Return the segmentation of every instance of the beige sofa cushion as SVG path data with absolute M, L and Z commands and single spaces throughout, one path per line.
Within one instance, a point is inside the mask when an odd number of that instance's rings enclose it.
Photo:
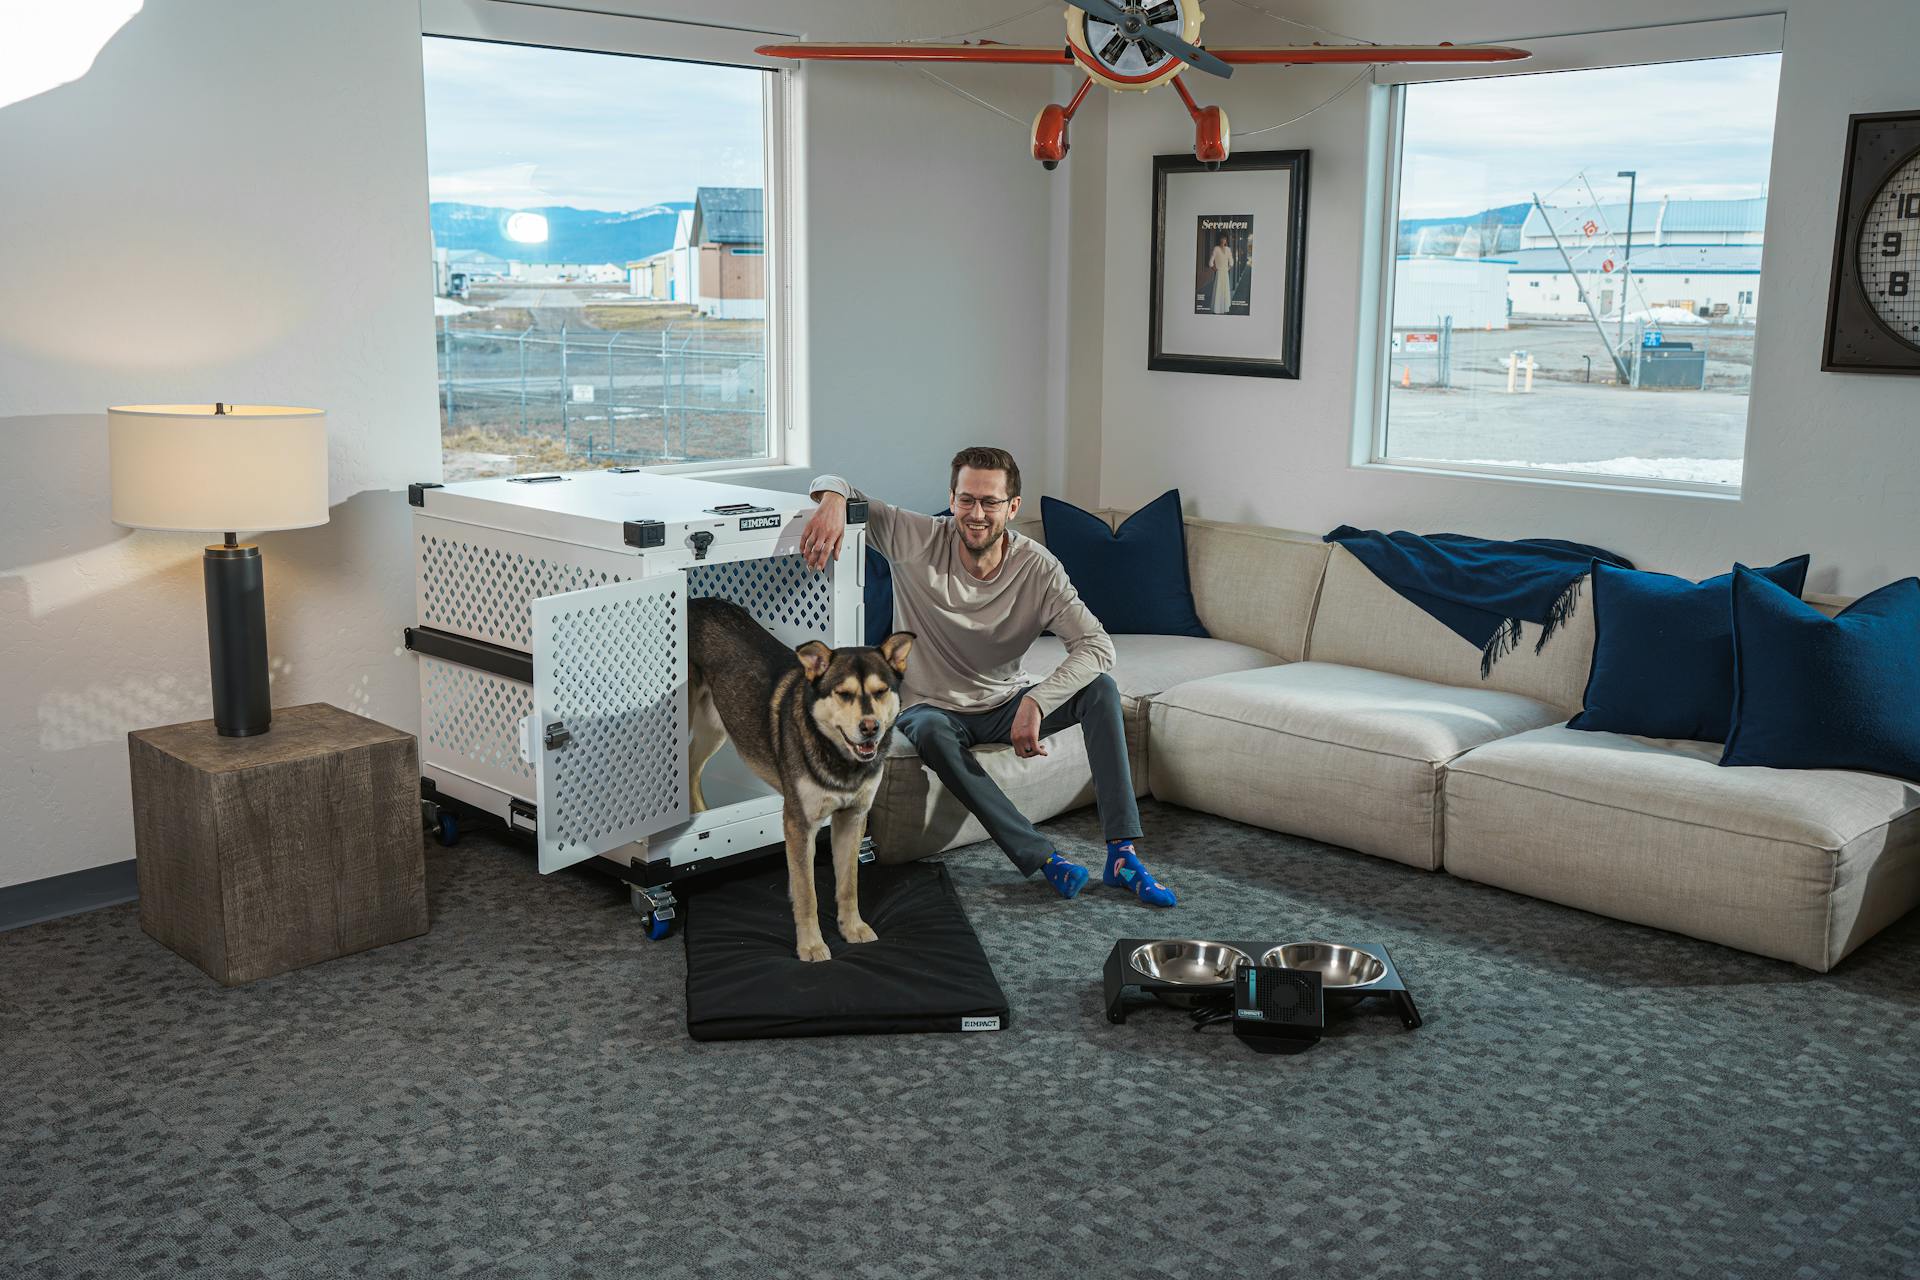
M 1721 943 L 1825 971 L 1874 933 L 1920 902 L 1920 786 L 1893 778 L 1853 772 L 1718 768 L 1719 745 L 1633 738 L 1552 726 L 1482 746 L 1453 762 L 1445 777 L 1445 863 L 1455 875 L 1584 909 Z
M 1573 714 L 1581 708 L 1593 649 L 1594 629 L 1589 592 L 1584 582 L 1578 609 L 1538 655 L 1534 651 L 1540 627 L 1524 623 L 1522 644 L 1496 662 L 1484 682 L 1480 673 L 1481 652 L 1427 613 L 1395 592 L 1345 548 L 1332 544 L 1306 655 L 1312 660 L 1372 668 L 1443 683 L 1517 693 Z
M 1149 706 L 1151 791 L 1156 797 L 1263 827 L 1316 838 L 1433 870 L 1441 864 L 1440 771 L 1445 762 L 1475 746 L 1559 719 L 1558 711 L 1521 695 L 1483 688 L 1459 688 L 1365 668 L 1306 662 L 1223 675 L 1176 686 L 1153 699 Z
M 1316 600 L 1329 556 L 1329 545 L 1310 534 L 1189 518 L 1185 522 L 1188 564 L 1196 612 L 1212 637 L 1276 654 L 1286 662 L 1304 659 Z
M 1276 664 L 1282 660 L 1275 654 L 1226 641 L 1199 637 L 1128 634 L 1112 636 L 1117 658 L 1111 673 L 1121 693 L 1136 795 L 1147 795 L 1149 743 L 1147 709 L 1150 700 L 1166 689 L 1196 678 Z M 1055 637 L 1043 636 L 1031 647 L 1023 661 L 1023 668 L 1038 680 L 1054 669 L 1065 656 L 1065 645 Z

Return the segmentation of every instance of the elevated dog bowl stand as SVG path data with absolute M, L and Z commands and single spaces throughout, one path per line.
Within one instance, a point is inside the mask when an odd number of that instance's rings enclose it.
M 1109 1022 L 1125 1023 L 1129 1011 L 1148 1005 L 1163 1005 L 1159 992 L 1192 999 L 1195 1007 L 1230 1008 L 1234 988 L 1230 980 L 1215 987 L 1199 987 L 1153 979 L 1133 968 L 1129 959 L 1135 949 L 1159 939 L 1129 938 L 1118 941 L 1107 957 L 1103 972 L 1104 1001 Z M 1361 988 L 1323 988 L 1324 1000 L 1330 1015 L 1336 1010 L 1350 1011 L 1374 998 L 1385 999 L 1409 1030 L 1423 1025 L 1421 1017 L 1385 945 L 1374 943 L 1347 943 L 1378 958 L 1386 968 L 1382 978 Z M 1259 956 L 1274 944 L 1221 940 L 1251 956 Z

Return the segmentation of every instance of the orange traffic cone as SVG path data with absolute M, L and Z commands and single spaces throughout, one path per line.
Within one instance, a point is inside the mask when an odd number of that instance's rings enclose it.
M 1404 388 L 1410 388 L 1410 366 L 1403 366 L 1401 385 Z

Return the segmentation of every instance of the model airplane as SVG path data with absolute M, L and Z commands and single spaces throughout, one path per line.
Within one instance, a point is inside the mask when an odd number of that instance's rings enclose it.
M 766 45 L 756 50 L 764 56 L 793 59 L 907 62 L 955 62 L 1081 66 L 1088 76 L 1067 104 L 1047 104 L 1035 117 L 1031 132 L 1031 153 L 1050 171 L 1068 154 L 1068 124 L 1094 83 L 1119 91 L 1147 91 L 1170 81 L 1195 123 L 1195 157 L 1216 170 L 1229 155 L 1230 137 L 1226 114 L 1219 106 L 1199 106 L 1179 76 L 1189 66 L 1228 79 L 1235 65 L 1286 64 L 1488 63 L 1528 58 L 1527 50 L 1493 45 L 1455 46 L 1311 45 L 1231 48 L 1208 51 L 1197 43 L 1203 16 L 1199 0 L 1126 1 L 1075 0 L 1066 7 L 1066 46 L 1057 48 L 1012 46 L 990 41 L 955 44 L 893 44 L 807 43 Z

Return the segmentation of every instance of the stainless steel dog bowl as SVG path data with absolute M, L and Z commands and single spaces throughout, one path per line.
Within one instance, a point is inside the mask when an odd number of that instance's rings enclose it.
M 1378 981 L 1385 976 L 1386 966 L 1378 957 L 1357 948 L 1324 942 L 1302 942 L 1273 947 L 1261 956 L 1261 965 L 1303 970 L 1318 970 L 1322 975 L 1322 987 L 1326 990 L 1363 987 Z
M 1133 969 L 1151 979 L 1192 987 L 1215 987 L 1232 983 L 1235 966 L 1252 963 L 1247 954 L 1238 948 L 1221 943 L 1197 940 L 1166 940 L 1141 945 L 1131 953 L 1130 962 Z

